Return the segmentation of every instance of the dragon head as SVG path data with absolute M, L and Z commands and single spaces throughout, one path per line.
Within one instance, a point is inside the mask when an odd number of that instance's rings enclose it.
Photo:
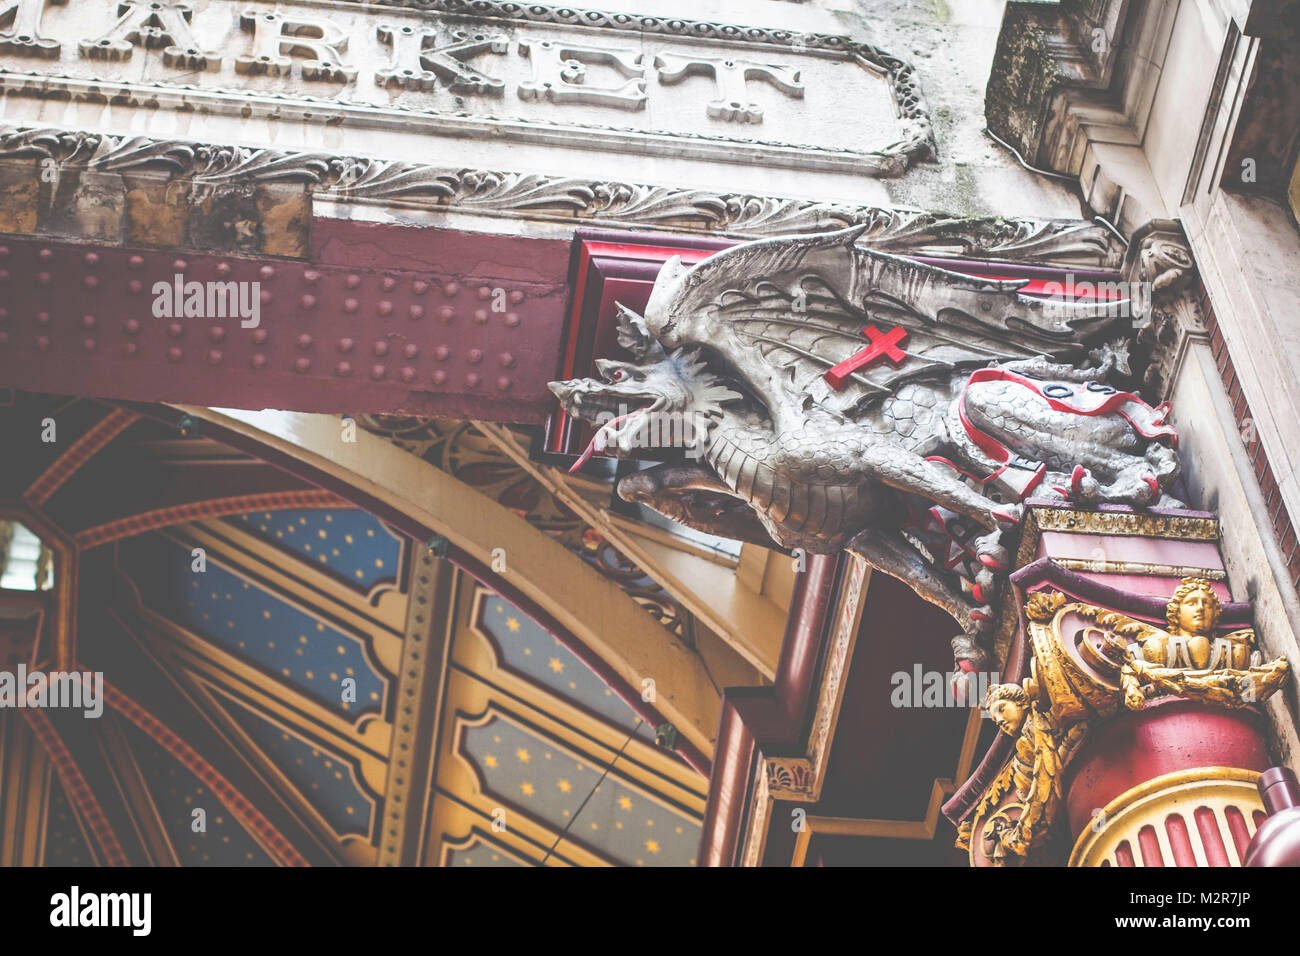
M 548 383 L 549 387 L 567 413 L 599 427 L 573 470 L 579 469 L 596 451 L 608 451 L 617 457 L 634 454 L 635 449 L 670 442 L 682 446 L 689 456 L 703 439 L 708 419 L 719 414 L 722 403 L 741 398 L 739 394 L 719 383 L 697 350 L 667 352 L 647 330 L 643 318 L 620 306 L 619 343 L 635 357 L 633 362 L 600 359 L 595 362 L 599 377 Z

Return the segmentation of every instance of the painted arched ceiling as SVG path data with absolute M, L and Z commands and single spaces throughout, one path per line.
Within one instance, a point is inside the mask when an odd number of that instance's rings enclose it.
M 569 484 L 529 461 L 523 435 L 482 423 L 378 420 L 121 405 L 16 392 L 0 395 L 0 446 L 13 451 L 0 470 L 0 543 L 23 587 L 0 587 L 0 673 L 25 669 L 87 675 L 78 707 L 0 708 L 0 816 L 16 823 L 0 833 L 0 864 L 213 865 L 673 866 L 717 861 L 718 806 L 739 806 L 754 767 L 724 768 L 725 792 L 708 793 L 723 687 L 741 687 L 738 703 L 794 687 L 790 673 L 806 673 L 809 714 L 837 704 L 822 691 L 842 685 L 841 733 L 828 742 L 820 800 L 805 807 L 815 830 L 805 837 L 773 823 L 767 843 L 743 833 L 734 859 L 827 864 L 886 860 L 952 863 L 951 834 L 937 805 L 968 772 L 977 742 L 990 736 L 975 714 L 894 708 L 887 690 L 891 672 L 947 665 L 952 621 L 884 575 L 872 576 L 856 610 L 844 607 L 862 661 L 832 681 L 810 655 L 768 689 L 772 646 L 744 638 L 785 615 L 762 590 L 782 565 L 729 560 L 608 511 L 609 485 L 591 478 Z M 773 822 L 801 807 L 778 799 L 766 806 Z M 717 759 L 744 762 L 746 750 L 724 743 Z M 792 646 L 818 647 L 812 630 Z
M 91 719 L 72 709 L 0 710 L 0 762 L 23 775 L 28 825 L 5 839 L 4 856 L 14 862 L 191 865 L 691 865 L 696 857 L 708 781 L 702 774 L 718 709 L 714 673 L 733 683 L 758 681 L 750 665 L 696 623 L 691 613 L 567 508 L 494 462 L 476 461 L 480 486 L 501 486 L 492 499 L 443 474 L 506 515 L 497 526 L 542 538 L 529 544 L 548 562 L 576 562 L 580 585 L 626 602 L 630 630 L 659 635 L 661 655 L 699 671 L 712 702 L 643 695 L 637 667 L 574 634 L 596 625 L 538 598 L 539 584 L 491 570 L 464 553 L 482 542 L 458 539 L 454 520 L 443 539 L 414 538 L 389 499 L 365 489 L 378 514 L 357 507 L 343 481 L 324 490 L 274 458 L 173 410 L 15 393 L 0 413 L 0 440 L 18 452 L 0 475 L 0 519 L 37 537 L 52 557 L 51 588 L 0 591 L 0 645 L 6 664 L 102 675 L 102 714 Z M 407 456 L 392 440 L 364 433 L 366 440 Z M 30 426 L 55 422 L 52 442 Z

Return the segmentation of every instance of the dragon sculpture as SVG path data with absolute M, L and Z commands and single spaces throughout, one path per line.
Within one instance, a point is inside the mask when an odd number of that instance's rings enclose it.
M 594 452 L 633 458 L 658 435 L 675 435 L 671 460 L 620 479 L 618 493 L 685 525 L 721 536 L 820 554 L 849 549 L 951 613 L 965 632 L 953 641 L 958 663 L 969 669 L 986 664 L 980 638 L 996 626 L 992 606 L 1005 580 L 1009 546 L 1027 496 L 1143 506 L 1182 507 L 1168 492 L 1180 469 L 1166 412 L 1106 383 L 1112 372 L 1127 374 L 1126 302 L 1063 302 L 1020 294 L 1025 282 L 974 278 L 864 248 L 854 230 L 760 240 L 735 246 L 687 268 L 674 256 L 660 270 L 643 317 L 621 307 L 618 339 L 631 361 L 597 360 L 598 377 L 550 383 L 565 412 L 597 427 L 577 468 Z

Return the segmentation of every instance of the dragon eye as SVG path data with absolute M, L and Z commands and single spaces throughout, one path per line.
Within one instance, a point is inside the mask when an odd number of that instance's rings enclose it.
M 615 382 L 620 381 L 625 375 L 624 370 L 616 370 L 610 374 L 610 381 Z

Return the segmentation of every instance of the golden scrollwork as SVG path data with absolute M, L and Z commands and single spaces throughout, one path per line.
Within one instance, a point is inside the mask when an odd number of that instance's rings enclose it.
M 1038 531 L 1067 531 L 1093 534 L 1160 537 L 1191 541 L 1217 541 L 1219 537 L 1218 522 L 1215 518 L 1170 514 L 1129 513 L 1078 511 L 1067 508 L 1037 507 L 1032 510 Z
M 1025 859 L 1049 834 L 1063 800 L 1062 778 L 1064 769 L 1086 733 L 1086 722 L 1076 722 L 1064 728 L 1036 698 L 1032 679 L 1020 685 L 1002 684 L 989 689 L 988 704 L 990 715 L 1002 731 L 1017 738 L 1013 757 L 982 797 L 968 825 L 959 830 L 958 846 L 968 848 L 973 828 L 978 825 L 984 853 L 996 866 Z M 1014 793 L 1013 801 L 1004 799 Z
M 1029 595 L 1025 603 L 1025 613 L 1030 620 L 1044 622 L 1052 620 L 1060 609 L 1067 601 L 1066 596 L 1059 592 L 1036 592 Z
M 1166 630 L 1103 608 L 1081 605 L 1078 612 L 1113 633 L 1107 643 L 1122 661 L 1119 677 L 1125 708 L 1138 709 L 1154 696 L 1169 694 L 1233 709 L 1266 700 L 1282 686 L 1290 669 L 1283 657 L 1264 664 L 1257 649 L 1253 628 L 1240 629 L 1222 636 L 1217 633 L 1223 606 L 1207 579 L 1186 577 L 1172 595 L 1166 610 Z
M 1160 696 L 1176 696 L 1231 710 L 1264 701 L 1281 687 L 1290 672 L 1285 658 L 1262 664 L 1252 628 L 1219 633 L 1222 605 L 1209 579 L 1185 577 L 1168 602 L 1164 629 L 1104 607 L 1071 601 L 1058 591 L 1029 594 L 1024 607 L 1033 653 L 1031 676 L 1020 684 L 1001 684 L 990 689 L 985 706 L 1001 730 L 1016 739 L 1013 756 L 958 828 L 957 846 L 1000 866 L 1028 862 L 1050 835 L 1062 803 L 1062 776 L 1091 726 L 1125 709 L 1139 709 Z

